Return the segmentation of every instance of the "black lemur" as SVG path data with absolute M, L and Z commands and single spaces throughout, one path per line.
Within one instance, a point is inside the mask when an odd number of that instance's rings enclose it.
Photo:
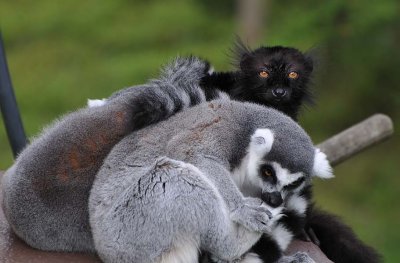
M 307 102 L 311 102 L 312 98 L 309 85 L 311 76 L 313 69 L 313 60 L 310 56 L 294 48 L 278 46 L 268 47 L 260 47 L 252 51 L 238 40 L 233 50 L 236 67 L 236 71 L 226 72 L 218 72 L 212 73 L 203 77 L 201 85 L 207 91 L 211 93 L 216 90 L 224 91 L 229 94 L 231 98 L 236 100 L 253 102 L 274 108 L 290 116 L 292 119 L 297 120 L 300 108 Z

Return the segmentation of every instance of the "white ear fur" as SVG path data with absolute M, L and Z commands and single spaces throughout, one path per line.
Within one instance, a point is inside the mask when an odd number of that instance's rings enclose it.
M 257 129 L 251 137 L 250 145 L 249 146 L 246 166 L 247 174 L 250 178 L 254 178 L 257 174 L 259 164 L 263 157 L 271 150 L 274 139 L 273 133 L 268 129 Z
M 313 168 L 312 175 L 318 177 L 326 179 L 333 178 L 334 176 L 333 174 L 331 165 L 330 165 L 326 155 L 317 148 L 316 147 L 315 151 Z
M 106 104 L 106 99 L 88 99 L 87 102 L 87 104 L 89 108 L 93 107 L 97 107 L 102 106 L 105 104 Z
M 252 135 L 250 144 L 250 148 L 249 150 L 250 154 L 255 153 L 260 157 L 264 156 L 266 154 L 271 150 L 274 139 L 274 136 L 271 130 L 264 128 L 266 129 L 257 129 L 253 135 Z

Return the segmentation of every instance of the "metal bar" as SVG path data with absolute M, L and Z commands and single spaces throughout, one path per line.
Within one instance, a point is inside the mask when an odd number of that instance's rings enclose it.
M 19 112 L 17 104 L 13 90 L 6 59 L 1 32 L 0 30 L 0 107 L 2 115 L 6 130 L 12 150 L 14 157 L 24 148 L 27 143 L 26 137 Z

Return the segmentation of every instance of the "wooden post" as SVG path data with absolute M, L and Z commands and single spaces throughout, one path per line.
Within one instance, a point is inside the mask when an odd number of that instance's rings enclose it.
M 266 7 L 269 1 L 265 0 L 237 0 L 237 10 L 239 26 L 239 35 L 240 37 L 246 45 L 253 46 L 258 43 L 262 36 L 263 30 L 264 25 L 265 27 L 265 13 Z

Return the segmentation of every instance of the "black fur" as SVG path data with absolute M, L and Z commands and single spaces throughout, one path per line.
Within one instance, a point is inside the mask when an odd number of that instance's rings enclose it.
M 360 241 L 350 227 L 346 225 L 336 216 L 326 212 L 313 208 L 311 208 L 309 213 L 306 227 L 313 229 L 320 242 L 320 248 L 326 255 L 330 259 L 334 262 L 343 263 L 373 263 L 382 262 L 381 256 L 372 248 Z
M 275 262 L 283 255 L 283 251 L 281 249 L 277 244 L 275 240 L 271 239 L 268 235 L 263 235 L 257 243 L 252 247 L 251 252 L 255 253 L 262 259 L 264 263 L 271 263 Z M 307 212 L 305 214 L 301 214 L 294 210 L 287 209 L 282 212 L 286 215 L 280 219 L 277 223 L 283 226 L 292 233 L 294 237 L 301 238 L 303 237 L 304 229 L 306 228 Z M 302 189 L 300 193 L 301 197 L 307 200 L 311 199 L 312 192 L 311 185 L 309 185 Z
M 312 202 L 312 186 L 308 186 L 302 190 L 301 195 L 304 199 L 308 200 L 309 206 L 306 211 L 306 215 L 301 215 L 295 211 L 287 210 L 283 213 L 287 215 L 278 222 L 283 225 L 294 234 L 295 237 L 302 239 L 309 238 L 303 234 L 312 229 L 318 239 L 320 249 L 324 252 L 327 257 L 334 262 L 339 263 L 377 263 L 382 262 L 382 257 L 371 247 L 363 243 L 350 228 L 340 220 L 337 216 L 315 208 Z M 265 263 L 271 263 L 275 262 L 277 257 L 282 254 L 274 241 L 270 239 L 267 235 L 263 236 L 252 249 L 252 252 L 256 252 Z
M 283 254 L 281 250 L 277 244 L 275 240 L 273 240 L 270 236 L 266 235 L 262 235 L 262 236 L 258 242 L 253 246 L 251 250 L 255 253 L 262 259 L 264 263 L 271 263 L 275 262 L 283 256 Z
M 237 70 L 232 72 L 217 72 L 204 77 L 201 84 L 204 89 L 217 89 L 226 92 L 235 100 L 254 102 L 274 108 L 285 113 L 296 120 L 301 107 L 306 102 L 312 102 L 312 98 L 309 86 L 313 65 L 311 57 L 294 48 L 278 46 L 270 47 L 261 47 L 254 50 L 251 50 L 238 41 L 234 50 Z M 281 98 L 273 94 L 278 90 L 285 93 Z M 288 77 L 290 72 L 295 72 L 298 77 L 293 79 Z M 259 75 L 261 71 L 266 71 L 269 77 L 262 77 Z

